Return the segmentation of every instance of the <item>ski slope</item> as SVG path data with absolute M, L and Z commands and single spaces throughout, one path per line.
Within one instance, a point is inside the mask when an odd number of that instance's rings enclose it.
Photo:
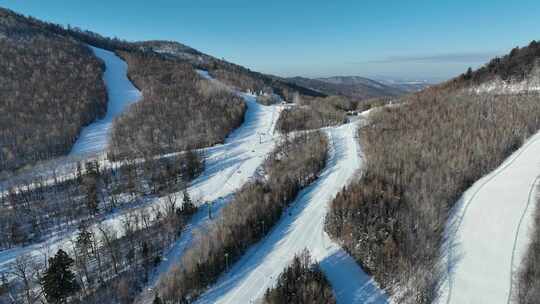
M 528 245 L 529 239 L 528 228 L 532 225 L 537 179 L 540 174 L 540 132 L 528 140 L 521 148 L 506 159 L 504 163 L 491 173 L 478 181 L 463 194 L 454 211 L 446 231 L 449 241 L 443 256 L 449 274 L 444 283 L 439 303 L 479 304 L 486 303 L 493 304 L 502 303 L 506 304 L 511 302 L 512 292 L 512 276 L 519 267 Z
M 79 155 L 94 154 L 105 150 L 108 145 L 113 120 L 121 114 L 130 104 L 138 101 L 142 97 L 141 93 L 131 82 L 127 76 L 127 63 L 121 59 L 112 52 L 91 46 L 89 46 L 96 56 L 104 62 L 106 67 L 103 78 L 107 88 L 108 103 L 105 117 L 90 124 L 83 128 L 69 155 Z
M 108 99 L 106 116 L 101 119 L 95 121 L 82 129 L 77 139 L 68 155 L 37 164 L 29 171 L 13 176 L 8 180 L 0 181 L 0 195 L 4 195 L 7 189 L 23 184 L 26 186 L 34 186 L 27 184 L 32 181 L 39 180 L 46 185 L 53 184 L 57 179 L 69 179 L 75 177 L 76 165 L 78 161 L 91 160 L 97 160 L 101 163 L 105 163 L 106 156 L 102 153 L 100 156 L 99 152 L 105 152 L 109 142 L 113 120 L 126 110 L 130 104 L 134 103 L 140 100 L 142 96 L 140 91 L 131 83 L 127 76 L 127 63 L 113 53 L 109 51 L 88 45 L 94 54 L 104 62 L 105 66 L 105 70 L 103 77 L 106 86 Z
M 360 150 L 355 138 L 357 124 L 348 124 L 338 127 L 326 128 L 330 144 L 329 158 L 325 169 L 314 183 L 302 190 L 278 223 L 274 227 L 266 238 L 253 247 L 206 293 L 199 299 L 197 303 L 251 303 L 261 298 L 266 290 L 274 284 L 279 275 L 290 262 L 295 254 L 306 248 L 310 250 L 313 258 L 319 261 L 323 270 L 331 283 L 339 303 L 386 303 L 387 299 L 370 278 L 351 257 L 342 250 L 340 246 L 332 241 L 324 231 L 324 219 L 331 200 L 353 177 L 361 167 Z
M 272 134 L 281 110 L 280 105 L 264 106 L 257 103 L 252 95 L 239 93 L 245 100 L 247 107 L 243 124 L 229 135 L 223 144 L 205 149 L 205 168 L 202 174 L 194 180 L 188 190 L 194 201 L 203 204 L 207 202 L 216 202 L 215 207 L 220 206 L 219 202 L 227 202 L 223 199 L 236 191 L 254 175 L 267 156 L 274 148 L 275 144 L 279 137 Z M 7 273 L 16 257 L 23 254 L 31 254 L 36 260 L 54 254 L 59 248 L 70 249 L 78 231 L 74 230 L 63 235 L 36 244 L 0 251 L 0 273 Z M 105 226 L 112 227 L 117 231 L 119 237 L 123 235 L 122 220 L 123 215 L 134 210 L 128 209 L 108 215 L 99 223 Z M 145 211 L 152 215 L 156 206 L 164 206 L 166 198 L 158 198 L 144 205 Z M 97 224 L 91 228 L 97 233 Z M 182 194 L 177 193 L 180 202 Z
M 255 96 L 245 93 L 237 93 L 244 99 L 248 108 L 243 125 L 229 136 L 225 144 L 212 147 L 206 150 L 205 169 L 204 173 L 194 181 L 188 191 L 190 195 L 199 201 L 200 210 L 194 215 L 190 222 L 174 245 L 166 251 L 164 259 L 152 273 L 146 288 L 138 298 L 136 303 L 151 303 L 154 295 L 152 291 L 157 284 L 160 277 L 179 261 L 184 252 L 191 244 L 194 231 L 208 223 L 208 208 L 212 208 L 212 214 L 217 214 L 221 208 L 230 200 L 233 194 L 252 178 L 254 178 L 266 158 L 274 149 L 279 139 L 279 135 L 274 136 L 274 132 L 278 118 L 283 107 L 279 105 L 265 106 L 256 102 Z

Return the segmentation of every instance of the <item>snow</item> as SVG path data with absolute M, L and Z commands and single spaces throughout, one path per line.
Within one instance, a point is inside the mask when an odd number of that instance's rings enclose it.
M 266 238 L 250 250 L 201 300 L 202 303 L 216 302 L 246 303 L 261 296 L 267 288 L 273 285 L 277 277 L 290 261 L 293 255 L 305 248 L 309 249 L 316 260 L 320 261 L 323 270 L 331 283 L 339 303 L 387 303 L 387 297 L 349 255 L 324 232 L 324 219 L 329 203 L 341 188 L 350 181 L 361 166 L 360 150 L 355 138 L 357 123 L 325 129 L 331 142 L 328 164 L 318 180 L 301 192 L 286 214 Z M 150 276 L 150 281 L 138 302 L 146 303 L 153 295 L 152 291 L 161 276 L 179 261 L 186 248 L 191 244 L 194 230 L 208 223 L 208 207 L 215 215 L 229 201 L 237 190 L 257 174 L 260 167 L 281 137 L 274 132 L 283 105 L 264 106 L 256 102 L 256 95 L 236 92 L 246 101 L 247 109 L 243 124 L 229 135 L 223 144 L 204 149 L 206 165 L 203 174 L 193 181 L 188 190 L 191 196 L 200 207 L 180 237 L 166 252 L 163 260 Z M 133 99 L 116 99 L 115 104 L 108 108 L 107 117 L 84 130 L 72 154 L 97 153 L 106 147 L 111 122 Z M 0 272 L 7 272 L 17 256 L 27 253 L 42 260 L 53 254 L 60 248 L 70 248 L 77 231 L 72 231 L 37 244 L 0 251 Z M 120 90 L 109 90 L 110 87 L 123 88 L 124 96 L 138 97 L 140 93 L 120 79 L 126 70 L 125 63 L 110 52 L 94 48 L 95 54 L 107 63 L 105 77 L 110 95 L 120 96 Z M 117 229 L 119 237 L 123 235 L 122 216 L 131 210 L 119 210 L 103 219 L 100 224 Z M 165 198 L 157 198 L 140 207 L 145 212 L 152 212 L 152 208 L 165 204 Z M 198 70 L 199 76 L 214 81 L 207 71 Z M 117 86 L 112 86 L 108 83 L 121 83 Z M 97 224 L 90 228 L 97 230 Z
M 83 128 L 69 155 L 94 154 L 103 151 L 107 148 L 109 140 L 113 120 L 117 117 L 131 104 L 141 99 L 141 93 L 131 82 L 127 76 L 127 64 L 112 52 L 91 46 L 89 46 L 97 57 L 104 61 L 106 68 L 103 76 L 107 89 L 108 100 L 107 111 L 105 117 Z
M 540 173 L 540 132 L 528 140 L 522 147 L 508 158 L 493 172 L 479 180 L 465 192 L 458 203 L 448 224 L 446 233 L 449 240 L 443 252 L 443 257 L 449 274 L 444 283 L 440 303 L 481 304 L 509 303 L 512 295 L 512 277 L 518 269 L 526 251 L 529 240 L 529 229 L 533 223 L 533 213 L 537 180 Z
M 533 69 L 527 78 L 521 81 L 511 80 L 506 81 L 499 78 L 493 79 L 495 80 L 488 81 L 468 90 L 477 94 L 482 94 L 486 93 L 493 94 L 511 94 L 532 93 L 536 93 L 540 92 L 540 68 L 537 67 Z
M 227 137 L 224 144 L 217 145 L 206 149 L 206 164 L 204 172 L 194 181 L 188 190 L 192 198 L 200 203 L 209 202 L 216 202 L 215 207 L 221 206 L 220 202 L 224 202 L 224 198 L 236 191 L 252 177 L 268 155 L 274 148 L 276 141 L 279 137 L 272 135 L 282 106 L 265 106 L 258 104 L 255 100 L 255 96 L 247 94 L 240 94 L 246 101 L 247 109 L 244 119 L 244 123 Z M 37 259 L 42 258 L 45 253 L 48 257 L 61 248 L 70 248 L 72 241 L 76 236 L 77 231 L 72 231 L 61 236 L 43 242 L 8 250 L 0 251 L 0 272 L 7 271 L 17 256 L 28 252 Z M 100 223 L 118 231 L 118 237 L 123 235 L 122 221 L 123 215 L 134 210 L 123 210 L 109 215 Z M 153 214 L 152 210 L 157 206 L 163 206 L 166 198 L 160 198 L 148 203 L 143 207 L 145 212 Z M 192 225 L 197 225 L 197 215 Z M 97 224 L 92 227 L 97 232 Z M 179 200 L 182 194 L 177 193 Z
M 198 75 L 199 75 L 205 79 L 210 80 L 214 79 L 210 76 L 208 71 L 204 70 L 197 69 L 196 71 Z
M 199 299 L 197 303 L 251 303 L 261 298 L 266 290 L 275 284 L 279 275 L 290 262 L 295 254 L 300 252 L 305 248 L 309 249 L 314 259 L 319 261 L 334 290 L 339 303 L 387 303 L 386 296 L 350 256 L 343 251 L 340 246 L 331 240 L 324 230 L 324 219 L 332 199 L 353 177 L 361 167 L 360 150 L 355 138 L 357 124 L 349 124 L 338 127 L 325 128 L 331 144 L 328 162 L 320 177 L 314 183 L 302 190 L 280 220 L 274 227 L 266 238 L 251 248 L 214 286 Z

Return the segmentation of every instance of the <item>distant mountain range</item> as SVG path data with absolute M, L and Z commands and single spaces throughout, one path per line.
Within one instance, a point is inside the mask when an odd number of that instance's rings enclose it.
M 336 76 L 332 77 L 318 78 L 294 77 L 286 79 L 300 86 L 315 90 L 327 95 L 340 95 L 349 97 L 355 99 L 365 99 L 386 96 L 399 96 L 411 92 L 420 91 L 431 84 L 425 81 L 413 81 L 385 80 L 381 79 L 375 80 L 358 76 Z

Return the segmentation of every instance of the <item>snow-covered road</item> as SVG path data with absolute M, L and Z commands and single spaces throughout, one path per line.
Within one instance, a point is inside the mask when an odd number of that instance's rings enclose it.
M 448 276 L 444 283 L 439 303 L 482 304 L 510 303 L 512 290 L 512 276 L 518 268 L 529 243 L 529 228 L 532 224 L 537 178 L 540 174 L 540 133 L 537 133 L 493 172 L 479 180 L 463 194 L 455 209 L 447 228 L 449 242 L 442 255 L 448 270 Z
M 108 103 L 105 117 L 83 128 L 70 153 L 70 156 L 92 154 L 104 151 L 108 146 L 112 124 L 114 119 L 120 115 L 130 104 L 138 101 L 142 97 L 141 93 L 131 82 L 127 76 L 127 63 L 121 59 L 112 52 L 91 46 L 89 46 L 96 56 L 104 62 L 106 67 L 103 78 L 107 88 Z
M 274 284 L 277 278 L 294 256 L 305 248 L 309 249 L 313 257 L 320 262 L 322 268 L 332 285 L 339 303 L 386 303 L 386 297 L 348 254 L 343 251 L 338 244 L 334 243 L 324 231 L 324 220 L 329 204 L 336 194 L 350 181 L 360 168 L 362 163 L 358 144 L 355 138 L 357 123 L 326 129 L 331 145 L 327 165 L 319 178 L 312 184 L 300 192 L 295 201 L 265 239 L 254 246 L 206 293 L 199 299 L 198 303 L 250 303 L 262 297 L 266 289 Z

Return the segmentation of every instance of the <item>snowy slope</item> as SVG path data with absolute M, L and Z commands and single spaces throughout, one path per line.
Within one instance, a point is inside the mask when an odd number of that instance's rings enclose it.
M 512 275 L 519 266 L 528 244 L 528 228 L 532 225 L 535 196 L 535 186 L 540 170 L 540 132 L 526 142 L 524 146 L 510 156 L 500 167 L 478 181 L 464 193 L 455 209 L 447 228 L 447 234 L 450 240 L 444 255 L 449 274 L 444 285 L 440 303 L 479 304 L 486 303 L 493 304 L 510 302 L 512 286 Z
M 204 173 L 194 181 L 189 189 L 190 195 L 202 203 L 201 208 L 194 216 L 180 237 L 166 253 L 164 259 L 151 275 L 147 287 L 139 297 L 136 303 L 151 303 L 153 296 L 152 290 L 156 285 L 160 277 L 179 261 L 185 250 L 191 243 L 194 230 L 208 223 L 208 203 L 211 203 L 212 214 L 217 214 L 221 208 L 231 199 L 232 195 L 253 177 L 268 155 L 273 151 L 276 144 L 279 139 L 279 135 L 274 135 L 275 127 L 281 111 L 284 108 L 280 105 L 264 106 L 256 102 L 255 96 L 244 93 L 236 93 L 244 98 L 248 108 L 243 125 L 229 136 L 225 144 L 212 147 L 206 150 L 205 169 Z M 204 78 L 212 80 L 208 74 L 203 71 L 198 73 Z
M 128 106 L 128 105 L 137 101 L 141 98 L 141 92 L 135 88 L 127 76 L 127 64 L 112 52 L 91 46 L 89 46 L 97 57 L 99 57 L 105 64 L 106 68 L 103 77 L 107 88 L 108 102 L 106 116 L 85 127 L 81 132 L 69 155 L 92 154 L 105 150 L 108 144 L 113 120 L 123 112 Z
M 28 172 L 24 172 L 19 175 L 12 176 L 9 180 L 0 181 L 0 195 L 4 195 L 7 189 L 22 184 L 26 185 L 30 181 L 40 180 L 44 184 L 53 184 L 55 180 L 54 176 L 60 180 L 65 179 L 70 179 L 75 177 L 76 163 L 82 160 L 91 160 L 98 159 L 102 164 L 106 162 L 106 155 L 97 153 L 105 151 L 109 141 L 113 120 L 126 110 L 129 105 L 138 101 L 142 97 L 141 92 L 137 90 L 127 77 L 127 63 L 110 51 L 94 47 L 89 45 L 94 54 L 104 62 L 106 68 L 103 77 L 107 90 L 108 101 L 106 114 L 104 118 L 98 120 L 83 128 L 72 148 L 69 155 L 50 160 L 36 165 Z
M 277 106 L 264 106 L 257 103 L 254 96 L 246 94 L 241 94 L 246 101 L 247 109 L 244 119 L 244 123 L 226 139 L 225 144 L 219 145 L 206 149 L 206 164 L 204 172 L 194 181 L 188 190 L 192 198 L 196 199 L 200 202 L 220 201 L 238 189 L 254 175 L 256 170 L 263 162 L 266 157 L 274 148 L 277 138 L 272 135 L 281 107 Z M 76 230 L 72 232 L 37 244 L 0 251 L 0 272 L 7 271 L 17 255 L 28 253 L 37 258 L 41 258 L 45 255 L 53 254 L 60 248 L 70 248 L 72 239 L 76 236 Z M 125 210 L 112 214 L 102 221 L 103 225 L 113 227 L 119 232 L 118 236 L 123 235 L 121 220 L 123 215 L 132 210 Z M 163 205 L 165 198 L 149 202 L 143 207 L 151 215 L 153 207 Z
M 308 248 L 316 260 L 320 261 L 323 270 L 332 284 L 339 303 L 386 303 L 386 297 L 354 261 L 337 244 L 332 241 L 324 231 L 324 218 L 327 212 L 328 205 L 333 198 L 351 179 L 361 166 L 360 152 L 355 137 L 356 123 L 326 129 L 331 145 L 330 154 L 327 165 L 319 178 L 312 184 L 300 192 L 296 199 L 267 237 L 253 247 L 206 293 L 199 299 L 198 303 L 250 303 L 261 297 L 267 288 L 274 284 L 278 276 L 290 262 L 294 254 Z

